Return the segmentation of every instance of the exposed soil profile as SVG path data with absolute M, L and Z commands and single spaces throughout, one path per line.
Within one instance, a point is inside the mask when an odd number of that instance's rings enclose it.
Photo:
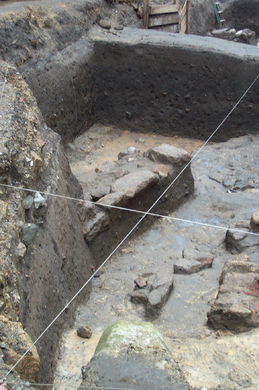
M 259 322 L 258 291 L 258 259 L 259 237 L 258 196 L 259 191 L 258 76 L 259 53 L 256 45 L 205 36 L 215 27 L 214 8 L 203 0 L 190 3 L 190 34 L 176 34 L 154 29 L 145 30 L 138 11 L 141 3 L 80 0 L 73 2 L 68 0 L 0 1 L 0 304 L 0 346 L 2 354 L 0 368 L 4 389 L 44 388 L 40 384 L 52 383 L 56 389 L 97 388 L 156 390 L 161 389 L 255 390 L 259 385 L 258 326 Z M 229 27 L 252 30 L 258 34 L 254 11 L 258 1 L 242 1 L 221 1 Z M 47 327 L 47 331 L 23 358 L 25 352 Z M 167 6 L 170 2 L 155 1 L 151 7 Z M 48 325 L 63 309 L 62 314 L 48 330 Z M 92 280 L 77 297 L 77 293 L 88 279 Z

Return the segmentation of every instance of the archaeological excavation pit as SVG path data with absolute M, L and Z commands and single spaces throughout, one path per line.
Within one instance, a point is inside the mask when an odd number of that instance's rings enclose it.
M 106 5 L 101 1 L 80 0 L 76 6 L 63 0 L 51 5 L 44 2 L 9 2 L 0 8 L 0 103 L 0 152 L 1 290 L 0 347 L 2 351 L 1 377 L 6 379 L 6 389 L 43 388 L 36 384 L 52 384 L 55 389 L 99 388 L 170 389 L 256 389 L 259 382 L 256 344 L 258 346 L 258 208 L 259 177 L 258 94 L 258 47 L 205 36 L 177 34 L 139 28 L 127 5 Z M 129 12 L 134 28 L 101 28 L 98 19 L 109 16 L 114 24 L 115 10 L 119 14 Z M 62 314 L 9 374 L 12 367 L 64 307 Z M 69 302 L 92 275 L 92 279 L 74 300 Z

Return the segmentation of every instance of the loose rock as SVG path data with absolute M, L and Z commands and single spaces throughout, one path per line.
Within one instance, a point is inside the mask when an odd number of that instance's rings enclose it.
M 243 228 L 244 232 L 227 231 L 225 240 L 226 246 L 226 248 L 230 253 L 235 254 L 241 253 L 247 249 L 252 247 L 256 247 L 259 243 L 259 237 L 257 236 L 249 235 L 245 233 L 246 229 L 248 233 L 248 229 Z
M 147 317 L 153 318 L 157 318 L 160 313 L 162 308 L 168 299 L 170 295 L 173 288 L 173 273 L 163 271 L 164 273 L 160 272 L 156 273 L 150 273 L 144 274 L 138 277 L 135 281 L 135 287 L 131 295 L 131 301 L 135 303 L 139 303 L 145 305 L 146 313 Z
M 118 25 L 120 24 L 114 26 L 114 28 L 115 30 L 120 31 L 124 29 L 124 26 L 122 25 Z
M 21 242 L 20 242 L 17 247 L 16 252 L 17 255 L 20 259 L 24 257 L 25 254 L 27 249 L 25 245 Z
M 38 192 L 36 192 L 34 199 L 34 204 L 36 209 L 39 209 L 37 208 L 42 207 L 46 205 L 46 199 Z
M 139 277 L 133 282 L 136 284 L 137 288 L 141 288 L 139 289 L 146 287 L 148 283 L 148 282 L 147 278 Z
M 212 257 L 202 257 L 195 260 L 181 259 L 177 261 L 174 265 L 174 272 L 177 274 L 191 274 L 196 273 L 206 268 L 210 268 L 212 267 L 213 259 Z
M 251 217 L 250 224 L 251 228 L 254 232 L 258 232 L 259 234 L 259 211 L 257 211 L 253 213 Z
M 34 199 L 32 195 L 28 195 L 23 201 L 22 204 L 24 209 L 26 210 L 30 209 L 33 205 Z
M 5 218 L 7 214 L 7 211 L 8 203 L 1 200 L 0 201 L 0 219 Z
M 216 29 L 211 32 L 211 33 L 214 37 L 226 39 L 233 40 L 235 38 L 236 34 L 236 30 L 234 28 L 230 29 L 228 28 L 224 28 L 222 29 Z
M 235 37 L 239 40 L 246 43 L 250 44 L 255 45 L 257 44 L 256 39 L 256 33 L 250 29 L 249 28 L 245 28 L 247 29 L 239 30 L 240 31 L 236 32 Z
M 87 339 L 91 338 L 92 334 L 92 330 L 88 327 L 86 326 L 82 326 L 77 329 L 77 335 L 82 338 L 87 338 Z
M 39 230 L 39 228 L 36 224 L 30 223 L 26 224 L 24 224 L 21 234 L 21 241 L 27 246 L 31 244 Z
M 110 29 L 111 27 L 111 22 L 107 20 L 103 19 L 101 19 L 98 23 L 100 27 L 101 27 L 105 29 Z
M 90 215 L 91 213 L 92 217 L 90 218 L 86 218 L 86 219 L 83 225 L 83 230 L 84 236 L 86 241 L 89 242 L 95 238 L 97 234 L 104 230 L 108 226 L 110 221 L 108 213 L 106 211 L 102 210 L 96 206 L 92 205 L 90 206 L 93 206 L 88 208 L 91 209 Z
M 163 144 L 151 149 L 146 153 L 151 160 L 163 163 L 164 164 L 170 164 L 174 166 L 181 165 L 182 165 L 190 161 L 191 157 L 190 154 L 183 149 L 167 144 Z

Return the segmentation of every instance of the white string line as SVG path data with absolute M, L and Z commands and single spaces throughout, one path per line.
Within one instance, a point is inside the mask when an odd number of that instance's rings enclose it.
M 173 185 L 182 174 L 190 165 L 193 160 L 197 157 L 202 150 L 203 150 L 210 140 L 227 120 L 231 114 L 237 107 L 249 91 L 259 78 L 259 74 L 258 74 L 236 103 L 225 117 L 220 123 L 209 137 L 193 156 L 190 160 L 174 179 L 167 187 L 157 199 L 149 208 L 140 219 L 126 235 L 108 256 L 103 262 L 89 278 L 74 295 L 59 313 L 55 317 L 36 339 L 32 344 L 23 354 L 11 368 L 7 373 L 6 378 L 17 366 L 20 362 L 32 349 L 35 345 L 43 336 L 55 322 L 63 313 L 82 291 L 90 282 L 100 270 L 109 260 L 113 255 L 123 244 L 127 239 L 137 228 L 142 221 L 148 214 L 157 204 L 160 200 Z
M 133 388 L 117 387 L 108 387 L 102 386 L 104 387 L 95 386 L 91 385 L 93 386 L 78 385 L 77 389 L 86 389 L 95 390 L 93 389 L 100 390 L 137 390 Z M 53 388 L 53 390 L 56 389 L 58 390 L 62 385 L 51 383 L 53 384 L 47 383 L 40 383 L 24 382 L 26 383 L 22 383 L 19 385 L 26 387 L 31 387 L 31 386 L 35 388 L 45 386 L 49 387 L 50 386 L 54 387 Z M 6 385 L 17 385 L 17 383 L 7 381 L 8 382 L 2 384 Z
M 219 229 L 227 231 L 231 231 L 244 234 L 250 235 L 259 236 L 259 233 L 247 231 L 241 229 L 228 227 L 224 226 L 211 224 L 203 222 L 200 222 L 192 220 L 169 216 L 162 214 L 142 211 L 140 210 L 118 206 L 106 204 L 78 198 L 75 198 L 63 195 L 55 194 L 43 191 L 38 191 L 33 189 L 22 187 L 4 184 L 0 183 L 0 187 L 1 186 L 17 190 L 35 193 L 40 193 L 46 196 L 50 196 L 79 202 L 82 203 L 89 203 L 98 206 L 130 212 L 143 215 L 144 214 L 154 217 L 161 218 L 173 221 L 181 222 L 207 227 Z

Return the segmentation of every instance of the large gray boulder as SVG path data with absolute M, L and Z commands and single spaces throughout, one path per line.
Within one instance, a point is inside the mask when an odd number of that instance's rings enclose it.
M 154 326 L 150 322 L 119 321 L 114 324 L 105 330 L 96 349 L 95 355 L 88 365 L 82 368 L 83 377 L 82 386 L 104 387 L 115 388 L 120 388 L 142 390 L 187 390 L 189 387 L 177 364 L 172 358 L 162 336 Z

